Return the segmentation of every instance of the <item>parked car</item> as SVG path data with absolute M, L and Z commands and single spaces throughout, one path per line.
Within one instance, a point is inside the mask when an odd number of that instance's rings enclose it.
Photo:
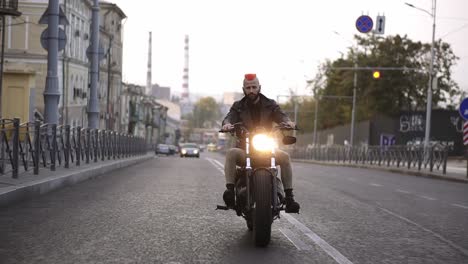
M 194 143 L 185 143 L 180 145 L 180 157 L 195 157 L 199 158 L 200 156 L 200 150 L 198 145 Z
M 170 154 L 173 155 L 176 153 L 176 149 L 177 149 L 175 145 L 169 145 Z
M 171 155 L 171 151 L 169 145 L 163 144 L 158 144 L 155 151 L 157 155 L 158 154 Z

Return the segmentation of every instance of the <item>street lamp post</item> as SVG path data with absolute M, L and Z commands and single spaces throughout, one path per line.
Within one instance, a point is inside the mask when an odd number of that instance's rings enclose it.
M 354 142 L 355 119 L 356 100 L 357 86 L 357 72 L 358 68 L 357 61 L 357 55 L 355 52 L 353 55 L 354 67 L 353 65 L 354 77 L 353 83 L 352 112 L 351 122 L 350 135 L 350 145 L 353 146 Z M 339 32 L 335 31 L 333 31 L 333 33 L 341 37 L 350 43 L 351 43 L 351 47 L 354 47 L 354 43 L 348 39 L 343 37 Z
M 353 86 L 352 111 L 351 129 L 350 136 L 350 145 L 353 146 L 354 144 L 354 140 L 355 122 L 355 116 L 356 102 L 356 98 L 357 80 L 357 60 L 355 55 L 354 69 L 355 67 L 354 74 Z
M 426 120 L 425 135 L 424 146 L 425 150 L 429 145 L 430 134 L 431 122 L 432 100 L 432 93 L 433 93 L 432 89 L 433 85 L 434 69 L 434 47 L 435 43 L 436 11 L 436 0 L 432 0 L 432 11 L 431 13 L 424 9 L 420 8 L 408 3 L 405 3 L 406 5 L 424 12 L 428 14 L 432 17 L 433 21 L 432 30 L 431 55 L 431 59 L 429 75 L 429 80 L 427 92 Z

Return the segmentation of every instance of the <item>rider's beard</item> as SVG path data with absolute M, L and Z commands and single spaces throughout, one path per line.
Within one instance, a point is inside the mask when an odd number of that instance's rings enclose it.
M 253 93 L 249 93 L 247 96 L 248 101 L 251 103 L 255 102 L 258 98 L 259 96 L 258 92 L 257 94 Z

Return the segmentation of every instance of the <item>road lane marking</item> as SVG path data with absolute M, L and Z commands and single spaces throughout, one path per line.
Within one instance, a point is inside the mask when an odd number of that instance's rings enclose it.
M 223 164 L 217 160 L 215 159 L 212 160 L 216 163 L 217 163 L 220 168 L 224 169 L 224 164 Z
M 370 183 L 369 185 L 377 187 L 381 187 L 384 185 L 374 183 Z
M 337 250 L 330 245 L 307 227 L 292 216 L 286 213 L 282 214 L 288 221 L 301 231 L 323 250 L 338 263 L 341 264 L 351 264 L 353 263 L 344 256 Z
M 438 199 L 434 198 L 428 196 L 420 195 L 419 197 L 429 200 L 434 201 L 432 200 L 436 200 Z
M 295 247 L 299 250 L 310 250 L 311 248 L 311 246 L 306 244 L 306 243 L 299 239 L 296 234 L 293 233 L 290 229 L 286 228 L 280 228 L 279 230 Z
M 457 204 L 450 204 L 453 206 L 460 207 L 461 208 L 468 209 L 468 206 Z
M 468 250 L 457 245 L 453 242 L 430 230 L 396 213 L 394 213 L 384 208 L 380 207 L 378 207 L 378 208 L 387 213 L 402 220 L 419 228 L 431 234 L 439 239 L 444 242 L 448 244 L 459 251 L 466 256 L 468 256 Z
M 410 194 L 410 192 L 408 191 L 402 190 L 400 189 L 396 189 L 396 192 L 405 193 L 406 194 Z
M 224 175 L 224 170 L 219 167 L 218 166 L 214 161 L 213 163 L 213 160 L 209 158 L 204 158 L 211 163 L 217 170 L 221 172 L 222 175 Z

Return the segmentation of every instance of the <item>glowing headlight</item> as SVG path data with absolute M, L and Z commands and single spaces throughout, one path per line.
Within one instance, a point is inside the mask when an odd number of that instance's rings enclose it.
M 276 147 L 276 143 L 273 138 L 263 134 L 258 134 L 254 136 L 252 140 L 253 147 L 258 151 L 269 151 Z
M 196 154 L 198 153 L 198 150 L 194 150 L 193 153 Z
M 182 154 L 186 154 L 188 152 L 184 149 L 182 149 L 181 152 Z

